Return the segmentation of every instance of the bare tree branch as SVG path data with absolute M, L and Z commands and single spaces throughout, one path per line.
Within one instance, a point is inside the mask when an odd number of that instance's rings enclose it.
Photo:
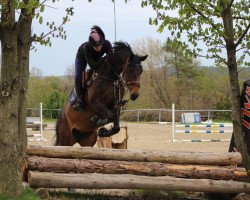
M 244 49 L 247 49 L 247 47 L 242 47 L 238 49 L 237 48 L 236 52 L 240 51 Z
M 0 42 L 2 38 L 2 32 L 3 26 L 2 28 L 2 23 L 0 23 Z
M 231 9 L 232 6 L 234 2 L 234 0 L 231 0 L 229 5 L 228 10 Z
M 150 78 L 151 79 L 150 83 L 152 87 L 158 96 L 161 102 L 163 103 L 165 107 L 168 107 L 169 106 L 169 102 L 171 102 L 171 100 L 168 94 L 166 94 L 164 95 L 159 82 L 157 78 L 155 78 L 151 73 Z
M 43 0 L 39 5 L 43 5 L 46 1 L 47 0 Z
M 35 34 L 33 35 L 32 40 L 33 41 L 35 42 L 39 42 L 47 37 L 47 36 L 52 34 L 58 31 L 59 29 L 60 31 L 60 29 L 65 23 L 65 21 L 63 21 L 61 25 L 55 29 L 51 30 L 47 33 L 41 37 L 37 37 L 37 35 Z
M 242 41 L 245 36 L 249 30 L 250 28 L 250 23 L 249 23 L 245 30 L 241 35 L 235 45 L 236 48 Z
M 225 58 L 223 58 L 220 56 L 216 54 L 213 56 L 221 62 L 227 65 L 228 65 L 227 60 L 226 62 Z
M 244 16 L 233 16 L 233 19 L 239 19 L 246 20 L 250 20 L 250 17 Z

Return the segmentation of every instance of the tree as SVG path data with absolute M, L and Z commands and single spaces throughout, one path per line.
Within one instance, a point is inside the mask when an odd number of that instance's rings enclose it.
M 248 0 L 237 0 L 239 1 L 230 0 L 167 0 L 163 2 L 162 0 L 142 0 L 142 6 L 146 6 L 151 5 L 156 12 L 156 18 L 151 18 L 149 23 L 156 25 L 160 22 L 159 31 L 163 31 L 164 27 L 171 31 L 171 35 L 177 42 L 173 43 L 175 48 L 188 48 L 190 52 L 197 56 L 202 56 L 214 59 L 217 65 L 223 65 L 228 67 L 230 80 L 232 112 L 232 120 L 237 148 L 243 156 L 243 165 L 250 171 L 250 158 L 247 152 L 247 146 L 243 138 L 244 138 L 241 122 L 240 89 L 238 78 L 238 63 L 243 64 L 246 66 L 250 66 L 250 62 L 246 59 L 250 54 L 250 36 L 249 32 L 250 26 L 250 8 Z M 205 44 L 207 49 L 204 55 L 204 49 L 199 46 L 200 43 Z M 186 36 L 188 41 L 184 41 L 182 36 Z
M 32 67 L 30 71 L 30 76 L 33 77 L 41 77 L 43 73 L 42 72 L 39 68 L 35 67 Z
M 0 54 L 0 72 L 1 70 L 1 64 L 2 56 Z M 1 77 L 1 72 L 0 74 L 0 79 Z
M 73 86 L 74 88 L 74 81 L 75 69 L 75 65 L 72 64 L 72 65 L 67 68 L 65 74 L 64 84 L 65 86 L 65 91 L 69 92 L 68 93 L 69 95 L 72 91 Z
M 45 108 L 48 109 L 56 109 L 61 108 L 63 107 L 68 96 L 68 95 L 58 90 L 55 90 L 52 94 L 51 92 L 49 96 L 46 100 L 44 104 Z M 55 119 L 59 118 L 58 117 L 59 112 L 54 110 L 55 111 L 45 111 L 44 115 L 46 116 L 44 117 L 51 117 Z
M 151 95 L 157 97 L 157 105 L 163 106 L 166 108 L 171 108 L 172 103 L 175 102 L 178 109 L 185 108 L 191 108 L 187 106 L 191 106 L 193 102 L 192 98 L 194 91 L 194 86 L 197 82 L 196 79 L 200 76 L 198 66 L 198 64 L 191 56 L 187 57 L 183 57 L 181 49 L 177 50 L 173 49 L 169 44 L 164 44 L 158 40 L 155 40 L 151 38 L 147 38 L 147 40 L 143 40 L 139 41 L 134 45 L 136 51 L 140 54 L 147 54 L 151 56 L 145 63 L 146 69 L 150 76 L 147 80 L 150 84 L 153 90 L 156 95 Z M 186 100 L 188 96 L 189 98 L 188 103 Z M 163 104 L 159 104 L 160 101 Z M 146 81 L 142 84 L 144 85 Z
M 29 74 L 29 53 L 32 42 L 38 42 L 43 45 L 51 45 L 50 39 L 51 35 L 57 37 L 65 39 L 66 37 L 63 26 L 68 20 L 69 16 L 73 14 L 71 7 L 66 10 L 66 15 L 63 19 L 61 24 L 58 26 L 53 22 L 47 22 L 46 24 L 49 29 L 49 33 L 41 33 L 40 35 L 32 34 L 31 27 L 32 22 L 35 18 L 41 23 L 43 23 L 43 18 L 41 14 L 45 9 L 47 1 L 45 0 L 40 2 L 36 0 L 0 0 L 0 11 L 1 15 L 0 28 L 0 34 L 2 61 L 0 91 L 0 161 L 0 193 L 1 193 L 7 196 L 19 196 L 22 190 L 22 175 L 21 168 L 23 164 L 27 144 L 26 121 L 26 99 Z

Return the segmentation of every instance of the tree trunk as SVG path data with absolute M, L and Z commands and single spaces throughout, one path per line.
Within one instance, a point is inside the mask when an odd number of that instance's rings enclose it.
M 26 122 L 26 96 L 28 81 L 28 67 L 31 27 L 31 18 L 27 18 L 24 8 L 22 10 L 17 24 L 15 20 L 15 10 L 13 0 L 9 1 L 3 1 L 2 6 L 3 9 L 1 14 L 2 21 L 7 22 L 2 25 L 0 40 L 1 38 L 2 50 L 1 48 L 2 56 L 1 81 L 0 86 L 0 152 L 0 192 L 6 196 L 14 196 L 16 197 L 20 195 L 22 191 L 22 173 L 21 169 L 23 165 L 26 147 L 27 147 Z
M 245 168 L 249 171 L 250 169 L 250 159 L 247 150 L 246 142 L 244 141 L 244 137 L 242 127 L 241 110 L 240 93 L 240 89 L 238 81 L 238 74 L 237 69 L 236 58 L 234 64 L 229 64 L 229 73 L 230 79 L 231 91 L 232 111 L 233 109 L 232 116 L 233 127 L 234 131 L 233 132 L 236 144 L 237 150 L 241 153 L 242 157 L 242 163 Z
M 4 194 L 8 196 L 19 196 L 22 190 L 21 179 L 22 181 L 21 167 L 24 155 L 23 148 L 23 144 L 19 142 L 19 138 L 18 119 L 19 119 L 18 106 L 19 95 L 18 86 L 19 82 L 18 75 L 17 44 L 17 28 L 15 22 L 15 12 L 11 8 L 8 10 L 4 10 L 2 13 L 2 20 L 6 22 L 4 29 L 3 28 L 1 37 L 2 51 L 2 67 L 1 71 L 0 100 L 0 123 L 1 121 L 0 130 L 0 158 L 1 162 L 0 167 L 0 193 Z M 12 3 L 14 1 L 9 1 Z
M 32 156 L 28 158 L 27 170 L 34 171 L 49 172 L 72 173 L 93 173 L 116 174 L 129 174 L 151 176 L 171 176 L 185 178 L 189 178 L 223 180 L 230 180 L 247 181 L 247 171 L 243 168 L 238 168 L 227 166 L 216 166 L 194 165 L 186 165 L 170 164 L 155 162 L 136 162 L 108 160 L 98 160 L 76 159 L 51 158 Z
M 141 176 L 125 174 L 100 174 L 96 173 L 90 174 L 63 174 L 59 173 L 37 172 L 29 172 L 29 183 L 31 187 L 38 188 L 70 188 L 93 189 L 142 189 L 157 190 L 180 191 L 219 192 L 220 193 L 250 193 L 250 183 L 246 183 L 234 181 L 215 180 L 205 179 L 191 179 L 177 178 L 166 176 L 155 177 Z
M 225 34 L 224 38 L 226 43 L 227 57 L 227 64 L 229 71 L 230 82 L 231 90 L 232 115 L 232 119 L 234 132 L 233 131 L 236 144 L 236 146 L 238 150 L 241 154 L 243 159 L 242 163 L 245 168 L 249 171 L 250 169 L 250 158 L 248 154 L 247 149 L 246 143 L 244 140 L 244 138 L 242 126 L 241 109 L 240 94 L 240 90 L 238 78 L 237 64 L 236 57 L 236 46 L 234 42 L 234 37 L 233 20 L 231 8 L 229 3 L 225 1 L 221 1 L 221 5 L 223 9 L 222 16 L 225 32 Z
M 18 76 L 20 83 L 19 89 L 18 110 L 19 115 L 18 116 L 19 140 L 22 145 L 21 151 L 26 153 L 27 143 L 26 120 L 27 112 L 27 93 L 28 89 L 29 69 L 29 56 L 31 41 L 31 29 L 32 17 L 29 15 L 32 14 L 27 12 L 27 9 L 23 8 L 22 10 L 21 8 L 21 14 L 18 21 L 18 33 L 17 37 L 18 67 Z

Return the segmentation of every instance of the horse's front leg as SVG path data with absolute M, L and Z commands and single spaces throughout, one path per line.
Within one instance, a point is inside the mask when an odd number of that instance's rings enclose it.
M 115 109 L 114 115 L 115 113 L 114 120 L 114 125 L 112 129 L 108 130 L 104 127 L 101 127 L 98 131 L 98 136 L 101 137 L 108 137 L 118 133 L 120 130 L 120 108 L 121 110 L 120 106 L 116 106 Z
M 115 117 L 115 114 L 109 109 L 108 109 L 106 105 L 102 103 L 98 100 L 94 101 L 96 102 L 93 102 L 91 107 L 95 114 L 92 118 L 91 120 L 97 123 L 97 125 L 101 125 L 102 126 L 106 124 L 110 121 L 113 121 Z

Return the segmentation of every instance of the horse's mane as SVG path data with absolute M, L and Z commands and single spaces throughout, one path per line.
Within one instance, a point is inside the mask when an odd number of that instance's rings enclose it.
M 129 44 L 125 42 L 121 41 L 117 42 L 115 42 L 113 46 L 113 52 L 115 52 L 119 51 L 124 50 L 132 52 L 132 50 Z

